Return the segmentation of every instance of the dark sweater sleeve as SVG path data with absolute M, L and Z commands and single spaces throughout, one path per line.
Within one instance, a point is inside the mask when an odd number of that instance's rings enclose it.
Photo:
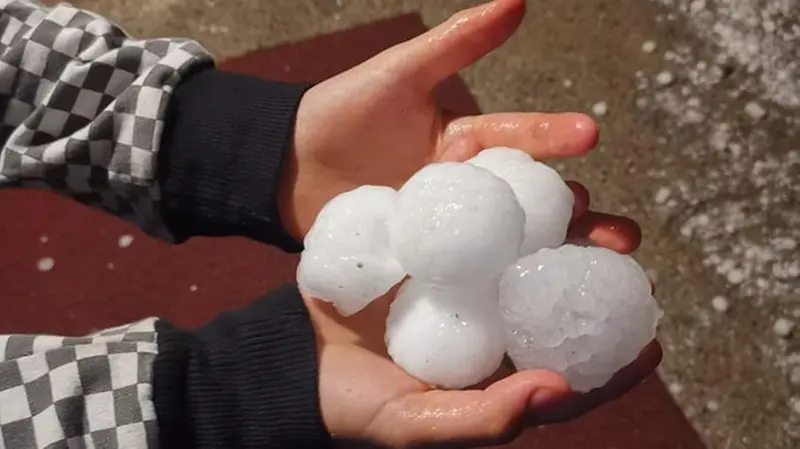
M 158 422 L 161 447 L 173 449 L 187 448 L 266 449 L 302 448 L 309 449 L 329 447 L 331 439 L 324 426 L 319 408 L 318 389 L 318 367 L 315 336 L 307 310 L 295 286 L 289 286 L 274 292 L 242 310 L 223 314 L 207 325 L 195 331 L 183 331 L 164 321 L 156 324 L 159 350 L 153 365 L 153 400 Z
M 278 207 L 278 193 L 283 162 L 291 148 L 297 107 L 308 85 L 271 82 L 253 77 L 223 72 L 208 65 L 191 75 L 176 88 L 166 119 L 158 170 L 162 196 L 162 212 L 166 226 L 178 242 L 196 236 L 242 236 L 277 246 L 286 251 L 297 252 L 302 248 L 283 228 Z

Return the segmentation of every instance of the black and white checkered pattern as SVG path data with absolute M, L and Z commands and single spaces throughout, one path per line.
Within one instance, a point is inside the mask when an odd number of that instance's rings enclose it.
M 80 338 L 49 336 L 10 335 L 0 336 L 0 449 L 79 448 L 128 449 L 157 448 L 157 428 L 152 396 L 152 364 L 157 352 L 155 318 L 139 322 Z
M 0 0 L 0 143 L 0 186 L 22 186 L 51 188 L 89 205 L 103 208 L 135 223 L 151 234 L 169 238 L 161 227 L 155 204 L 159 199 L 155 175 L 156 159 L 169 100 L 175 86 L 189 71 L 212 60 L 197 42 L 183 39 L 133 40 L 116 25 L 90 12 L 63 5 L 48 8 L 29 0 Z

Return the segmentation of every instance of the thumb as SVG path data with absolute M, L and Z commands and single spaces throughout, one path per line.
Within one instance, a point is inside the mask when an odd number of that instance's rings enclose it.
M 394 447 L 409 447 L 433 445 L 455 445 L 459 447 L 490 444 L 507 441 L 515 437 L 526 414 L 556 402 L 570 393 L 570 387 L 562 377 L 552 372 L 540 370 L 530 370 L 516 373 L 493 384 L 483 390 L 450 391 L 436 390 L 413 394 L 396 401 L 388 402 L 373 419 L 369 427 L 370 437 Z
M 458 12 L 442 24 L 419 36 L 395 47 L 383 55 L 387 60 L 382 62 L 392 67 L 393 72 L 424 89 L 431 89 L 440 82 L 476 61 L 501 45 L 514 33 L 521 23 L 525 10 L 525 0 L 495 0 L 483 5 Z

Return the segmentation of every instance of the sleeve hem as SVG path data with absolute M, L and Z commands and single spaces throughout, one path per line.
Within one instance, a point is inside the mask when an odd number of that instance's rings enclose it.
M 207 68 L 196 73 L 177 87 L 167 120 L 159 163 L 159 178 L 162 194 L 162 206 L 166 224 L 177 242 L 196 236 L 242 236 L 276 246 L 288 252 L 300 252 L 302 245 L 291 237 L 282 224 L 278 202 L 278 191 L 286 155 L 291 151 L 297 108 L 309 85 L 270 82 L 253 77 Z
M 296 287 L 290 286 L 277 291 L 242 310 L 224 314 L 202 328 L 191 333 L 178 330 L 165 321 L 158 324 L 159 354 L 154 363 L 154 397 L 162 444 L 166 447 L 290 448 L 299 447 L 312 449 L 329 447 L 331 439 L 323 423 L 319 406 L 318 369 L 315 334 L 308 313 Z

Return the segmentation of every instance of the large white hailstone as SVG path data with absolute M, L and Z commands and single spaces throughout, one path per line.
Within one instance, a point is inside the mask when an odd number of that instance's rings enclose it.
M 346 248 L 355 252 L 363 252 L 384 255 L 388 254 L 388 240 L 387 221 L 392 214 L 399 194 L 392 187 L 366 185 L 341 194 L 333 198 L 321 209 L 304 240 L 305 249 L 332 248 Z
M 304 242 L 305 246 L 297 272 L 298 287 L 303 293 L 334 304 L 341 314 L 347 316 L 357 313 L 375 299 L 386 293 L 405 277 L 405 272 L 399 262 L 390 255 L 387 221 L 394 209 L 398 193 L 389 187 L 373 186 L 363 186 L 333 198 L 322 208 Z
M 463 163 L 435 163 L 425 167 L 411 177 L 400 190 L 395 212 L 389 220 L 388 225 L 392 250 L 409 275 L 420 281 L 450 285 L 488 281 L 499 276 L 505 268 L 517 258 L 523 237 L 524 213 L 508 183 L 484 169 Z
M 481 286 L 467 286 L 451 287 L 426 284 L 410 279 L 400 289 L 387 317 L 386 340 L 388 352 L 395 363 L 411 375 L 428 384 L 447 389 L 460 389 L 475 385 L 493 374 L 499 368 L 505 353 L 505 343 L 497 308 L 497 283 L 491 283 Z
M 385 294 L 405 276 L 402 266 L 394 259 L 362 253 L 350 256 L 342 255 L 330 255 L 323 251 L 305 251 L 302 256 L 297 273 L 297 279 L 300 290 L 305 294 L 333 304 L 342 316 L 349 316 L 359 312 L 377 298 Z
M 526 215 L 525 232 L 520 254 L 525 255 L 532 254 L 543 248 L 555 248 L 563 244 L 565 240 L 574 202 L 574 194 L 557 172 L 545 164 L 534 160 L 526 153 L 519 149 L 496 147 L 484 150 L 466 162 L 490 171 L 507 182 L 513 190 Z
M 657 324 L 663 314 L 652 295 L 647 275 L 633 258 L 602 248 L 566 245 L 556 249 L 544 249 L 535 254 L 524 257 L 505 271 L 500 283 L 500 312 L 507 340 L 507 352 L 518 369 L 546 369 L 562 374 L 574 390 L 584 392 L 603 385 L 619 370 L 632 362 L 655 337 Z

